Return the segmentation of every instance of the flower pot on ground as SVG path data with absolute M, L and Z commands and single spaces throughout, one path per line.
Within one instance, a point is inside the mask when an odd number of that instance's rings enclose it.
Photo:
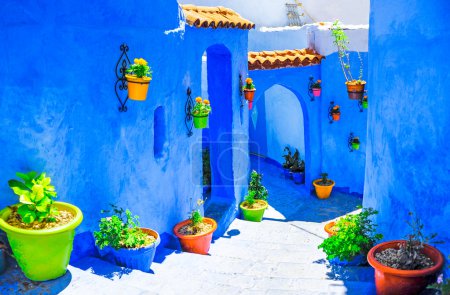
M 158 233 L 151 229 L 139 227 L 138 216 L 133 216 L 129 210 L 125 210 L 112 205 L 114 214 L 110 217 L 102 218 L 99 225 L 99 231 L 94 232 L 95 242 L 100 255 L 104 259 L 114 264 L 134 269 L 140 270 L 144 272 L 149 272 L 153 261 L 156 249 L 160 242 L 160 238 Z
M 249 185 L 248 194 L 245 199 L 240 205 L 240 206 L 244 220 L 258 222 L 262 220 L 264 213 L 268 206 L 267 200 L 268 196 L 268 192 L 266 188 L 262 184 L 262 175 L 253 170 L 251 174 L 250 184 Z
M 403 294 L 407 295 L 418 294 L 424 290 L 428 284 L 435 282 L 436 278 L 443 266 L 444 260 L 440 251 L 428 244 L 437 235 L 425 236 L 423 233 L 423 225 L 418 217 L 411 213 L 412 221 L 408 223 L 412 230 L 407 240 L 398 240 L 385 242 L 375 246 L 370 250 L 367 257 L 369 263 L 375 270 L 375 283 L 378 294 Z
M 246 82 L 244 86 L 243 87 L 244 96 L 245 98 L 248 102 L 248 107 L 251 111 L 254 98 L 254 96 L 256 89 L 252 79 L 251 78 L 247 78 L 245 82 Z
M 330 237 L 336 234 L 337 230 L 336 226 L 336 222 L 332 221 L 328 223 L 324 226 L 325 233 L 326 231 L 328 235 L 328 237 Z
M 25 174 L 16 173 L 23 181 L 11 180 L 7 183 L 15 193 L 20 196 L 20 203 L 0 210 L 0 229 L 5 230 L 13 254 L 26 277 L 34 281 L 44 281 L 57 278 L 65 274 L 72 250 L 75 228 L 81 223 L 83 216 L 79 208 L 70 204 L 62 202 L 55 202 L 56 194 L 54 187 L 50 185 L 51 179 L 43 173 L 30 172 Z
M 297 184 L 301 184 L 305 182 L 305 165 L 304 161 L 300 158 L 299 152 L 296 148 L 296 152 L 294 153 L 293 160 L 293 165 L 289 168 L 292 173 L 294 181 Z
M 360 142 L 359 137 L 354 137 L 352 140 L 352 148 L 355 150 L 359 150 L 360 146 Z
M 364 94 L 364 90 L 366 82 L 363 79 L 363 61 L 359 52 L 357 52 L 358 57 L 360 64 L 358 80 L 353 78 L 350 63 L 350 55 L 348 47 L 349 42 L 344 30 L 341 26 L 340 22 L 337 19 L 333 24 L 331 28 L 332 35 L 334 39 L 333 43 L 337 48 L 340 66 L 346 80 L 346 84 L 348 93 L 348 97 L 351 99 L 358 100 L 362 98 Z
M 373 223 L 371 216 L 379 213 L 371 208 L 365 208 L 356 214 L 350 214 L 340 218 L 333 226 L 333 231 L 330 230 L 329 237 L 322 242 L 318 247 L 324 251 L 330 263 L 341 265 L 358 265 L 366 263 L 365 257 L 371 248 L 378 240 L 382 238 L 382 235 L 376 233 L 376 224 Z
M 321 93 L 321 80 L 316 80 L 318 81 L 313 82 L 311 87 L 312 87 L 313 96 L 316 97 L 320 97 Z
M 332 180 L 328 179 L 328 175 L 327 173 L 323 173 L 321 174 L 322 178 L 314 180 L 313 183 L 317 197 L 320 199 L 325 199 L 329 197 L 335 184 L 336 183 Z
M 152 78 L 152 72 L 147 62 L 142 58 L 134 58 L 134 64 L 131 65 L 129 69 L 125 71 L 130 74 L 124 75 L 127 80 L 128 96 L 129 99 L 141 101 L 146 100 L 149 85 Z
M 336 121 L 340 120 L 340 114 L 341 116 L 340 107 L 339 105 L 335 105 L 331 110 L 331 114 L 333 121 Z
M 173 230 L 174 234 L 178 237 L 181 247 L 183 251 L 193 253 L 206 255 L 209 251 L 213 233 L 217 228 L 217 224 L 215 220 L 211 218 L 203 217 L 201 214 L 199 209 L 194 209 L 191 213 L 190 218 L 179 223 L 174 226 Z M 204 202 L 201 200 L 197 200 L 197 206 L 201 206 Z
M 210 101 L 206 99 L 203 100 L 200 96 L 196 98 L 196 103 L 192 110 L 192 114 L 194 122 L 194 127 L 198 129 L 202 129 L 207 127 L 209 114 L 211 111 Z

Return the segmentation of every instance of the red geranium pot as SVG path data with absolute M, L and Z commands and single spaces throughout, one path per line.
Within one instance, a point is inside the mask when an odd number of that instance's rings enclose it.
M 395 240 L 376 245 L 368 253 L 367 258 L 369 263 L 375 270 L 375 281 L 377 294 L 390 295 L 395 295 L 399 294 L 406 295 L 418 294 L 427 287 L 428 284 L 436 281 L 436 276 L 442 268 L 444 261 L 442 255 L 439 250 L 429 245 L 424 245 L 423 253 L 431 259 L 436 264 L 432 267 L 420 270 L 401 270 L 389 267 L 382 264 L 375 259 L 375 254 L 390 248 L 399 249 L 399 243 L 406 243 L 406 240 Z

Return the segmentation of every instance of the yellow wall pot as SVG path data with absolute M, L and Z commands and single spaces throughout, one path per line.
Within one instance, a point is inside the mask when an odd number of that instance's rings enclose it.
M 128 82 L 128 98 L 134 100 L 142 101 L 146 100 L 148 89 L 151 79 L 150 77 L 146 77 L 138 78 L 136 76 L 132 75 L 125 75 L 126 78 Z

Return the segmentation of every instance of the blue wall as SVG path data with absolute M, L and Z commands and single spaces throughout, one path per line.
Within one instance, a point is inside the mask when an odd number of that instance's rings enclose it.
M 368 117 L 368 132 L 364 206 L 374 207 L 380 211 L 377 217 L 379 227 L 386 240 L 402 238 L 407 234 L 408 228 L 405 223 L 408 211 L 415 211 L 425 224 L 425 233 L 438 232 L 438 238 L 447 242 L 439 246 L 447 256 L 450 252 L 450 232 L 448 228 L 450 221 L 450 199 L 448 191 L 450 184 L 450 158 L 448 154 L 448 140 L 450 136 L 450 102 L 448 98 L 450 64 L 446 60 L 450 43 L 450 34 L 447 13 L 450 6 L 446 0 L 434 1 L 431 6 L 429 1 L 409 0 L 390 1 L 381 0 L 371 2 L 369 57 L 371 102 Z
M 0 172 L 0 208 L 16 202 L 17 198 L 7 186 L 7 180 L 13 177 L 16 171 L 38 170 L 47 172 L 52 178 L 61 201 L 67 201 L 80 207 L 86 216 L 78 232 L 96 229 L 100 215 L 100 210 L 112 203 L 128 208 L 140 217 L 141 225 L 155 229 L 161 233 L 170 232 L 174 224 L 186 218 L 190 209 L 190 203 L 201 197 L 202 185 L 201 131 L 194 129 L 194 136 L 187 138 L 184 124 L 186 89 L 190 85 L 194 98 L 201 93 L 201 56 L 206 49 L 216 44 L 226 47 L 230 53 L 228 106 L 229 114 L 228 131 L 246 135 L 248 131 L 248 113 L 244 113 L 241 123 L 238 73 L 246 75 L 248 31 L 241 30 L 180 28 L 180 12 L 176 0 L 121 1 L 90 1 L 88 6 L 72 5 L 61 1 L 50 4 L 36 4 L 32 1 L 12 1 L 1 7 L 0 49 L 3 54 L 0 65 L 4 72 L 0 77 L 0 127 L 2 168 Z M 130 46 L 129 57 L 145 57 L 153 69 L 153 77 L 146 102 L 128 101 L 128 112 L 120 114 L 114 91 L 115 76 L 114 69 L 120 54 L 119 47 L 124 41 Z M 239 149 L 232 162 L 234 175 L 246 176 L 234 181 L 231 196 L 238 201 L 245 195 L 249 168 L 247 147 L 238 135 L 232 135 L 230 145 Z M 156 148 L 161 148 L 160 158 L 154 158 L 155 110 L 161 106 L 165 109 L 155 121 L 167 138 L 162 142 L 156 142 Z

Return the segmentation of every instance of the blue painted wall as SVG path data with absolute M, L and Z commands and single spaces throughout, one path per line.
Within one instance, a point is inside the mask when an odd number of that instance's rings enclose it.
M 229 50 L 230 56 L 227 104 L 228 112 L 227 130 L 237 134 L 226 138 L 232 142 L 227 145 L 240 150 L 232 158 L 233 175 L 246 176 L 235 180 L 230 197 L 238 201 L 245 195 L 249 166 L 247 146 L 238 135 L 248 134 L 248 114 L 244 113 L 241 123 L 238 72 L 246 75 L 248 30 L 178 28 L 182 19 L 177 2 L 173 0 L 123 1 L 89 1 L 87 6 L 73 5 L 62 1 L 38 5 L 32 1 L 11 1 L 1 7 L 0 49 L 4 55 L 0 62 L 3 73 L 0 77 L 0 135 L 2 166 L 0 173 L 0 207 L 16 202 L 17 198 L 7 186 L 7 180 L 14 177 L 14 172 L 32 170 L 45 171 L 51 176 L 59 194 L 59 199 L 79 206 L 86 215 L 78 233 L 96 229 L 102 208 L 108 208 L 109 202 L 128 208 L 140 217 L 141 225 L 155 229 L 161 233 L 170 233 L 173 225 L 187 217 L 191 201 L 201 197 L 202 185 L 201 131 L 194 130 L 194 136 L 187 138 L 184 124 L 186 93 L 186 87 L 190 86 L 194 97 L 201 94 L 201 58 L 204 51 L 217 43 Z M 153 69 L 153 77 L 146 102 L 128 101 L 128 112 L 119 114 L 114 90 L 115 76 L 114 69 L 120 54 L 119 46 L 124 41 L 130 46 L 129 57 L 145 57 Z M 154 135 L 155 121 L 167 138 L 156 142 L 158 158 L 154 156 L 155 139 Z M 163 107 L 159 117 L 154 119 L 155 109 Z
M 371 104 L 368 114 L 368 132 L 364 206 L 374 207 L 380 211 L 377 217 L 377 222 L 386 240 L 402 238 L 407 234 L 408 228 L 404 222 L 407 218 L 408 211 L 415 211 L 425 224 L 425 233 L 438 232 L 438 237 L 447 243 L 438 246 L 446 255 L 450 254 L 450 233 L 448 227 L 450 220 L 450 199 L 448 191 L 450 184 L 450 158 L 448 154 L 448 138 L 450 138 L 450 102 L 448 98 L 450 64 L 446 60 L 450 43 L 450 34 L 447 13 L 450 6 L 446 0 L 434 1 L 431 6 L 429 1 L 417 0 L 399 0 L 394 3 L 386 0 L 371 1 L 369 57 Z

